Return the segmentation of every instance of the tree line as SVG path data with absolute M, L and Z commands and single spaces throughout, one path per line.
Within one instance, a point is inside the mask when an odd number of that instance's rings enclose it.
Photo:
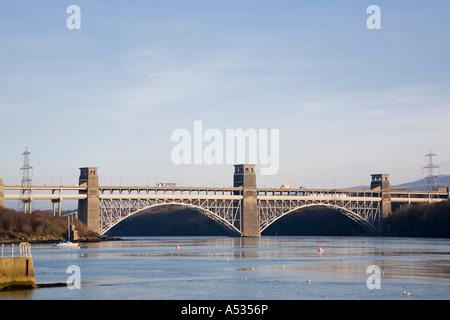
M 67 237 L 68 228 L 67 223 L 67 217 L 55 216 L 42 211 L 34 211 L 30 214 L 25 214 L 6 208 L 0 208 L 0 241 L 13 241 L 17 240 L 30 241 L 52 241 L 65 240 Z M 81 221 L 74 219 L 75 226 L 80 238 L 95 238 L 100 236 L 90 231 Z
M 449 200 L 431 203 L 411 204 L 402 206 L 395 210 L 392 215 L 384 220 L 384 229 L 387 235 L 413 237 L 450 237 L 450 198 Z

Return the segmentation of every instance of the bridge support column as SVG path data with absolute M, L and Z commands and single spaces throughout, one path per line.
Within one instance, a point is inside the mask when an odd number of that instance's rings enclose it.
M 78 201 L 78 217 L 83 223 L 87 225 L 88 229 L 95 232 L 100 233 L 100 220 L 99 213 L 100 215 L 99 202 L 99 187 L 98 182 L 97 167 L 85 167 L 80 169 L 79 186 L 85 186 L 87 190 L 80 190 L 79 193 L 82 194 L 87 194 L 87 198 Z
M 0 208 L 4 207 L 4 188 L 3 181 L 4 180 L 0 179 Z
M 241 205 L 241 236 L 246 237 L 260 237 L 259 224 L 259 219 L 257 203 L 256 178 L 255 165 L 242 164 L 240 165 L 235 165 L 234 180 L 234 187 L 243 187 L 242 194 L 243 192 L 243 199 Z
M 28 199 L 23 199 L 22 202 L 23 206 L 22 213 L 27 213 L 31 214 L 32 212 L 32 199 L 30 198 L 26 198 Z
M 57 216 L 56 215 L 56 211 L 58 213 L 57 215 L 60 216 L 61 216 L 61 202 L 62 202 L 61 198 L 57 199 L 52 199 L 53 212 L 53 216 Z M 56 203 L 58 207 L 58 210 L 56 210 Z
M 371 189 L 375 189 L 379 188 L 381 191 L 381 205 L 380 226 L 379 231 L 382 232 L 383 230 L 383 219 L 389 217 L 392 213 L 391 195 L 391 191 L 389 179 L 389 174 L 372 174 Z

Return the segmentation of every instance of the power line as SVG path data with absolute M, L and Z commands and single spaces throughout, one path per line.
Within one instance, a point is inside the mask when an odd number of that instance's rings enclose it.
M 32 207 L 31 191 L 32 181 L 32 168 L 30 164 L 31 157 L 30 156 L 31 154 L 26 147 L 24 152 L 22 154 L 22 167 L 20 168 L 21 172 L 21 200 L 18 205 L 18 209 L 25 213 L 28 211 L 28 213 L 31 213 Z M 22 209 L 20 207 L 22 203 Z M 28 210 L 26 209 L 28 205 Z
M 435 175 L 435 170 L 439 170 L 439 166 L 435 165 L 432 161 L 436 160 L 437 155 L 431 152 L 431 149 L 430 152 L 424 156 L 427 158 L 427 165 L 423 167 L 423 169 L 427 169 L 427 181 L 428 191 L 436 191 L 437 189 L 437 175 Z

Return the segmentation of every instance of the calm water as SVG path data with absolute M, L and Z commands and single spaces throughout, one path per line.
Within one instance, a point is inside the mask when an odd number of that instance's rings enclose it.
M 118 241 L 82 244 L 80 249 L 62 249 L 49 245 L 39 244 L 31 245 L 37 283 L 65 282 L 72 274 L 67 272 L 68 266 L 75 265 L 80 268 L 81 289 L 70 289 L 66 287 L 40 288 L 33 290 L 0 293 L 0 299 L 172 299 L 229 299 L 233 300 L 250 299 L 284 300 L 293 299 L 450 299 L 450 239 L 440 239 L 346 237 L 297 237 L 234 238 L 228 237 L 139 237 Z M 367 280 L 371 273 L 366 273 L 369 265 L 378 265 L 381 271 L 380 289 L 368 289 Z M 403 291 L 411 292 L 409 296 L 404 296 Z M 322 253 L 317 252 L 319 247 L 323 249 Z

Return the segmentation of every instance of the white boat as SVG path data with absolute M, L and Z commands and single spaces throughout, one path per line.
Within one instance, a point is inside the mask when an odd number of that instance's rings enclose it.
M 70 216 L 68 216 L 68 240 L 66 241 L 62 241 L 55 244 L 56 247 L 65 248 L 79 248 L 79 244 L 77 243 L 71 242 L 70 235 Z
M 55 246 L 63 248 L 78 248 L 79 243 L 75 243 L 68 241 L 64 242 L 60 242 L 55 244 Z

